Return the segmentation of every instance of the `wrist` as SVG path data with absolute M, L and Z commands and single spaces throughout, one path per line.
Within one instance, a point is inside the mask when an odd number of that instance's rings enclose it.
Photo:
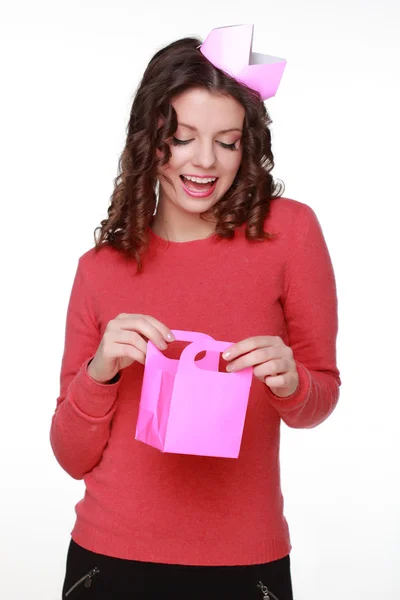
M 120 378 L 120 372 L 118 372 L 110 379 L 105 381 L 98 378 L 96 375 L 95 371 L 90 366 L 94 358 L 94 356 L 89 362 L 87 366 L 87 373 L 90 378 L 95 382 L 104 385 L 111 385 L 118 382 Z

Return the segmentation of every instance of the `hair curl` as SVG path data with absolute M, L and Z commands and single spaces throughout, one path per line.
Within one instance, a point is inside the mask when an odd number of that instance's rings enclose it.
M 140 271 L 141 265 L 140 256 L 147 246 L 149 231 L 156 208 L 156 188 L 159 166 L 167 163 L 171 155 L 168 141 L 177 129 L 177 115 L 171 103 L 172 99 L 187 89 L 201 87 L 211 91 L 231 96 L 245 107 L 245 115 L 242 142 L 243 151 L 241 164 L 235 179 L 230 188 L 212 209 L 216 222 L 216 234 L 223 238 L 232 238 L 237 227 L 246 223 L 246 237 L 252 240 L 262 240 L 275 237 L 264 230 L 264 222 L 269 210 L 271 200 L 282 195 L 284 187 L 282 183 L 275 183 L 271 174 L 274 164 L 269 126 L 272 122 L 259 94 L 212 65 L 199 50 L 201 40 L 194 38 L 182 38 L 159 50 L 149 62 L 134 98 L 128 123 L 126 143 L 120 158 L 107 218 L 94 231 L 96 252 L 106 243 L 136 260 Z M 157 157 L 156 149 L 161 149 L 162 158 Z M 162 126 L 158 125 L 161 116 Z

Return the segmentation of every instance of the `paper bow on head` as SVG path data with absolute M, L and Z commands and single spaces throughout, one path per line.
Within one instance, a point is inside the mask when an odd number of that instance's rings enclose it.
M 250 88 L 258 92 L 263 101 L 276 95 L 286 64 L 286 60 L 278 57 L 256 53 L 252 52 L 253 34 L 254 25 L 238 25 L 213 29 L 200 47 L 202 54 L 216 67 L 224 71 L 236 80 L 245 84 Z

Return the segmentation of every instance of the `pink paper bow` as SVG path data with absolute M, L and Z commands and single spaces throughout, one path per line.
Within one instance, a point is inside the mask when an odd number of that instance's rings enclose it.
M 252 49 L 254 25 L 238 25 L 213 29 L 200 47 L 202 54 L 216 67 L 224 71 L 239 82 L 243 83 L 260 94 L 263 101 L 276 95 L 286 64 L 286 60 L 275 56 L 254 53 Z

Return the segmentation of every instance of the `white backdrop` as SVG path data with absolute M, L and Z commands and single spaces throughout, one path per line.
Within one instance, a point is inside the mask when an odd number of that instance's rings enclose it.
M 283 426 L 282 455 L 283 484 L 293 545 L 292 561 L 295 600 L 360 600 L 366 598 L 397 599 L 400 593 L 399 552 L 398 435 L 400 390 L 399 361 L 399 223 L 399 49 L 400 9 L 398 0 L 336 0 L 330 3 L 317 0 L 248 0 L 242 3 L 226 0 L 136 2 L 125 0 L 12 0 L 1 0 L 0 11 L 1 109 L 0 113 L 1 217 L 2 221 L 1 368 L 1 597 L 10 600 L 59 600 L 70 530 L 74 521 L 74 506 L 81 496 L 84 485 L 69 478 L 56 463 L 49 446 L 49 426 L 57 398 L 67 304 L 78 257 L 92 246 L 94 229 L 106 214 L 133 94 L 147 61 L 160 46 L 192 33 L 204 38 L 211 28 L 225 24 L 256 23 L 254 50 L 287 58 L 288 64 L 277 96 L 266 103 L 272 116 L 273 147 L 276 161 L 275 175 L 286 183 L 285 195 L 311 205 L 320 219 L 335 267 L 339 299 L 338 363 L 343 381 L 340 403 L 328 421 L 313 430 L 291 430 Z

